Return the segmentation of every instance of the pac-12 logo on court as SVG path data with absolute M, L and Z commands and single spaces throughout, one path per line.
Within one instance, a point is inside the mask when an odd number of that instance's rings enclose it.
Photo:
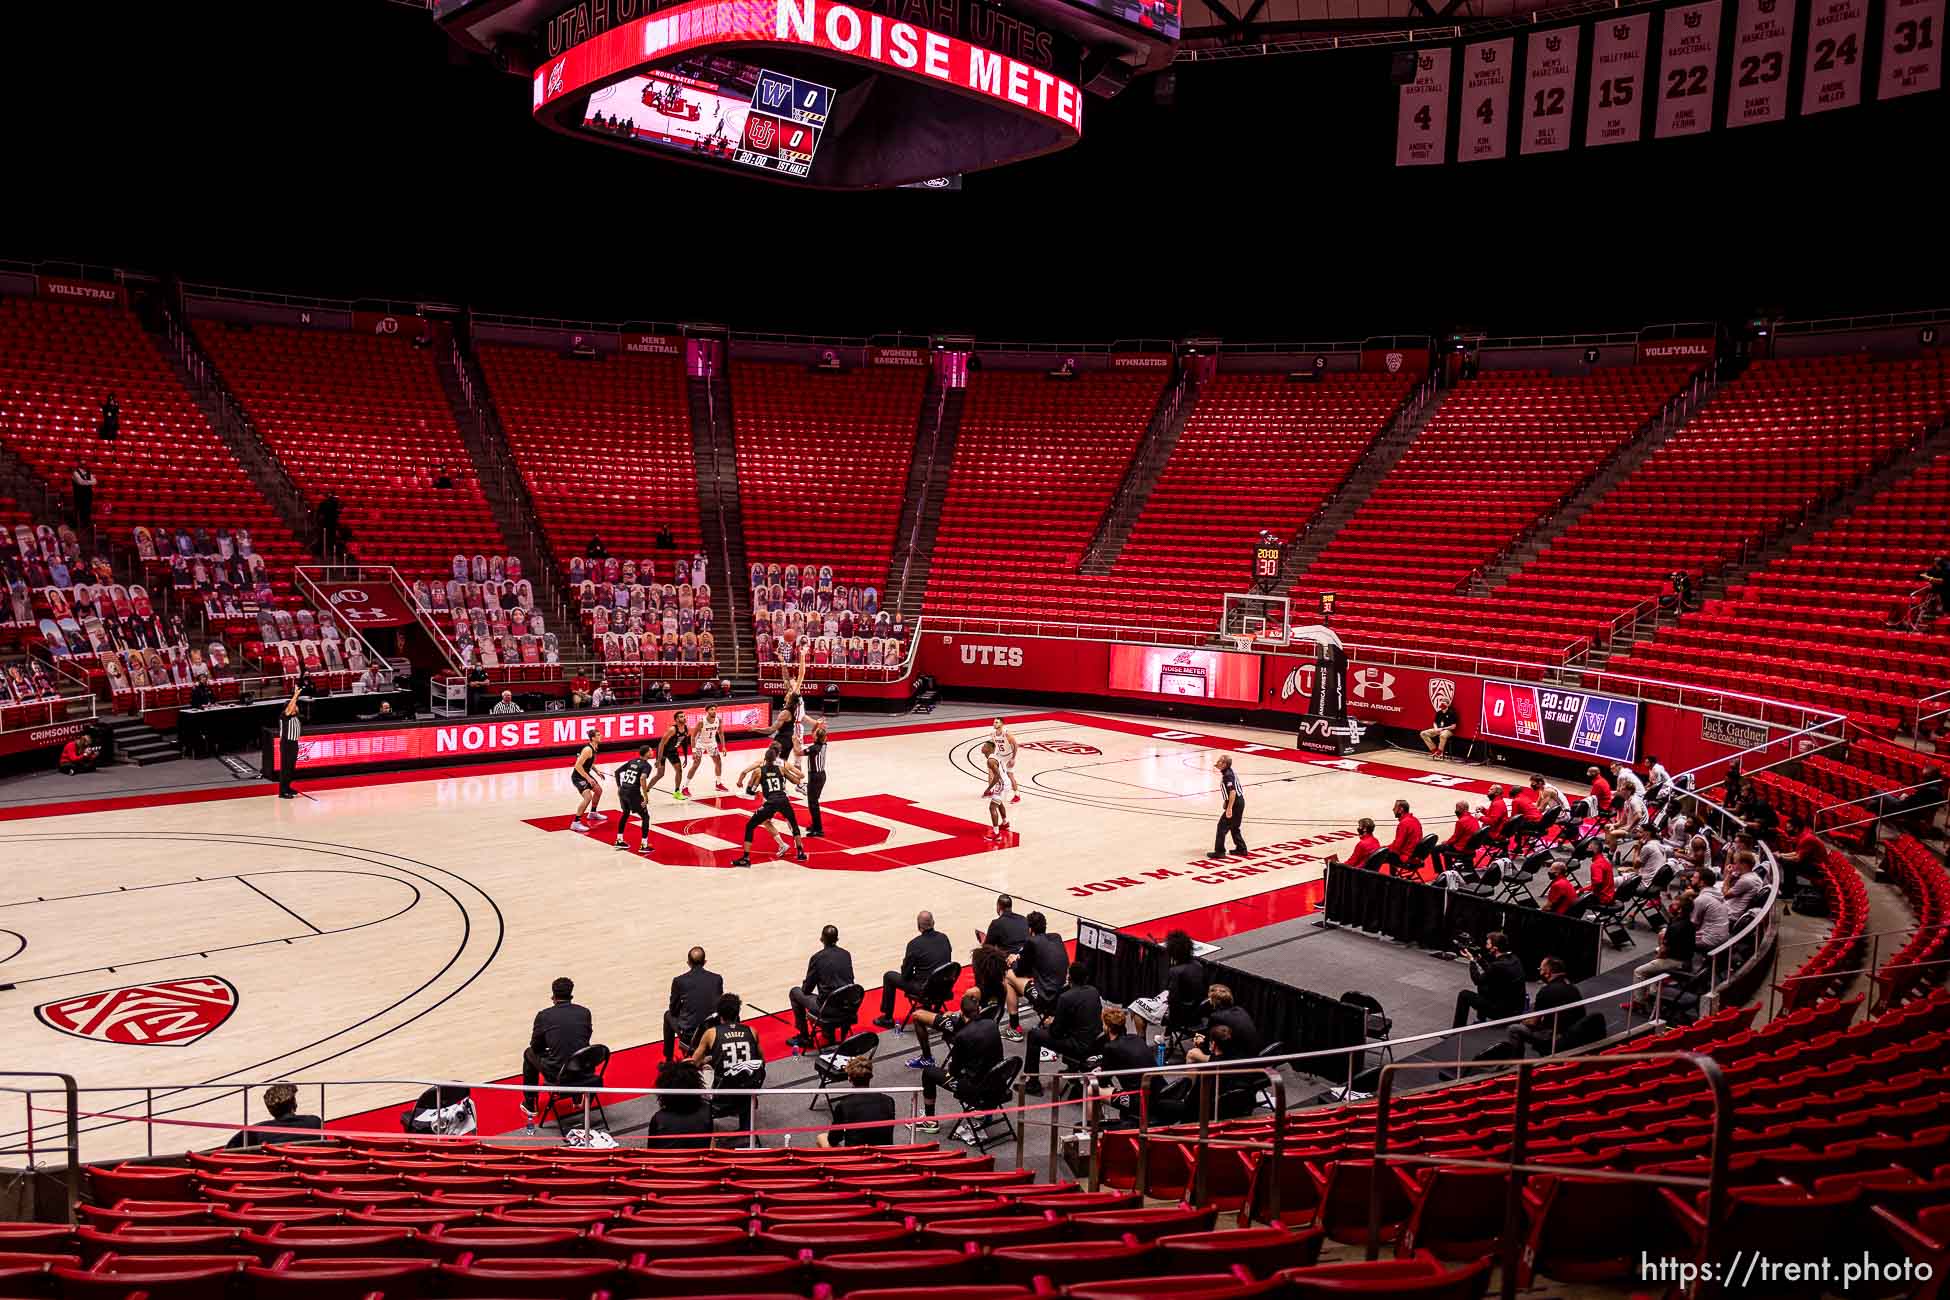
M 1073 741 L 1048 740 L 1023 743 L 1017 747 L 1023 750 L 1034 750 L 1074 756 L 1093 756 L 1102 755 L 1102 749 L 1094 745 Z
M 81 1038 L 123 1045 L 187 1045 L 202 1039 L 226 1021 L 238 1005 L 238 992 L 230 982 L 218 976 L 203 976 L 123 987 L 43 1004 L 35 1008 L 35 1016 L 52 1029 Z

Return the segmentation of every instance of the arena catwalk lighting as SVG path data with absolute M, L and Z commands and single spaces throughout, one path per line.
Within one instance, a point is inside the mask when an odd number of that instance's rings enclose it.
M 530 81 L 533 117 L 552 130 L 655 156 L 818 189 L 959 188 L 961 175 L 1066 149 L 1082 137 L 1085 95 L 1114 96 L 1137 74 L 1167 68 L 1177 40 L 1180 0 L 1007 0 L 938 4 L 909 0 L 691 0 L 654 10 L 648 0 L 461 0 L 435 8 L 436 21 L 461 45 L 495 55 L 498 64 Z

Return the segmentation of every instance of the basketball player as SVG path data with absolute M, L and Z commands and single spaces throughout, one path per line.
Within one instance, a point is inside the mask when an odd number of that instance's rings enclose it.
M 726 993 L 718 1001 L 716 1022 L 702 1031 L 691 1061 L 701 1068 L 708 1063 L 713 1070 L 713 1087 L 717 1089 L 763 1089 L 765 1082 L 765 1061 L 761 1045 L 754 1030 L 741 1019 L 742 1003 L 737 994 Z M 745 1145 L 757 1146 L 757 1139 L 748 1135 L 753 1127 L 755 1096 L 741 1095 L 731 1099 L 739 1128 L 748 1136 Z
M 596 808 L 600 801 L 602 773 L 594 764 L 600 742 L 593 730 L 585 737 L 585 744 L 579 752 L 572 768 L 571 780 L 580 800 L 569 829 L 582 833 L 592 828 L 592 823 L 584 819 L 601 816 Z
M 642 829 L 639 850 L 647 856 L 650 851 L 650 826 L 644 794 L 645 784 L 651 770 L 650 754 L 652 747 L 651 742 L 644 742 L 637 748 L 637 757 L 619 766 L 615 774 L 621 813 L 614 846 L 618 851 L 626 849 L 625 834 L 633 814 L 641 820 Z
M 984 839 L 996 841 L 1002 840 L 1010 830 L 1007 808 L 1008 781 L 997 755 L 997 744 L 993 741 L 984 741 L 982 748 L 987 768 L 987 780 L 983 794 L 988 801 L 992 830 Z
M 775 743 L 768 747 L 761 761 L 744 770 L 738 777 L 738 785 L 748 793 L 761 794 L 762 804 L 749 818 L 745 829 L 742 854 L 732 862 L 734 866 L 749 867 L 752 839 L 756 829 L 781 816 L 790 828 L 796 861 L 804 863 L 807 859 L 795 813 L 786 796 L 785 783 L 803 784 L 803 776 L 793 765 L 781 761 L 782 748 Z M 779 856 L 784 856 L 783 840 L 773 830 L 774 837 L 780 841 Z
M 670 771 L 673 780 L 672 797 L 681 802 L 687 793 L 681 787 L 685 758 L 690 752 L 691 738 L 685 714 L 680 709 L 673 716 L 671 725 L 657 746 L 654 773 L 645 787 L 646 793 L 657 786 L 666 770 Z
M 803 650 L 802 658 L 796 666 L 787 668 L 785 709 L 791 720 L 791 746 L 784 754 L 794 765 L 802 765 L 806 738 L 806 711 L 803 695 L 803 686 L 806 667 Z M 797 787 L 801 794 L 806 791 L 802 780 Z
M 1001 763 L 1010 791 L 1012 804 L 1020 802 L 1020 795 L 1015 776 L 1015 767 L 1019 745 L 1014 735 L 1005 728 L 1003 718 L 993 719 L 991 740 L 997 745 L 997 755 Z
M 714 765 L 715 789 L 720 792 L 728 790 L 723 782 L 722 725 L 717 713 L 717 706 L 713 703 L 707 705 L 695 733 L 694 755 L 684 779 L 683 794 L 687 797 L 691 796 L 690 781 L 696 774 L 705 758 L 709 757 Z

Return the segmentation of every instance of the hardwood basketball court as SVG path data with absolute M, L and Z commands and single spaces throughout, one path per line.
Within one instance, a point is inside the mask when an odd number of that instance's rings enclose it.
M 1392 800 L 1408 797 L 1428 830 L 1445 832 L 1454 800 L 1508 774 L 1386 753 L 1342 761 L 1299 754 L 1272 732 L 1063 712 L 1013 715 L 1021 793 L 1005 843 L 990 843 L 979 753 L 987 718 L 884 725 L 834 733 L 824 807 L 828 838 L 809 842 L 809 863 L 775 858 L 761 830 L 750 870 L 729 867 L 752 800 L 712 792 L 708 764 L 688 801 L 654 792 L 652 856 L 614 850 L 614 788 L 606 786 L 602 825 L 576 835 L 567 760 L 323 780 L 282 802 L 265 786 L 9 810 L 0 837 L 14 863 L 0 908 L 0 1059 L 130 1091 L 84 1096 L 87 1157 L 141 1154 L 150 1143 L 143 1124 L 108 1117 L 155 1111 L 157 1152 L 218 1144 L 244 1116 L 234 1084 L 279 1079 L 328 1084 L 327 1119 L 408 1101 L 418 1088 L 389 1080 L 504 1078 L 517 1068 L 529 1021 L 556 975 L 571 975 L 603 1041 L 618 1050 L 659 1041 L 669 981 L 696 942 L 756 1018 L 781 1013 L 825 922 L 838 925 L 874 1012 L 880 970 L 897 965 L 919 909 L 930 909 L 963 958 L 1002 890 L 1073 939 L 1076 916 L 1156 935 L 1177 924 L 1209 943 L 1313 908 L 1325 856 L 1344 849 L 1357 816 L 1375 817 L 1385 843 Z M 1248 859 L 1211 860 L 1218 752 L 1232 752 L 1247 800 Z M 0 1119 L 6 1146 L 22 1142 L 25 1116 L 13 1102 Z M 727 782 L 752 756 L 748 740 L 727 756 Z M 611 1083 L 649 1083 L 649 1068 L 611 1072 Z M 45 1109 L 34 1120 L 44 1142 L 60 1119 Z M 183 1084 L 231 1085 L 186 1092 L 142 1092 Z M 626 755 L 620 747 L 598 760 L 608 770 Z

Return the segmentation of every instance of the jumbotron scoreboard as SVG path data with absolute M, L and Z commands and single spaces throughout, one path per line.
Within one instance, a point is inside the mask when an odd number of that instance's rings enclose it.
M 458 43 L 528 81 L 532 115 L 539 124 L 566 134 L 659 157 L 817 188 L 864 189 L 936 181 L 1065 149 L 1082 137 L 1086 95 L 1114 96 L 1136 75 L 1168 65 L 1179 32 L 1181 0 L 683 0 L 658 7 L 652 0 L 437 0 L 434 17 Z
M 1640 709 L 1638 701 L 1529 683 L 1485 680 L 1482 685 L 1479 735 L 1595 759 L 1630 763 L 1635 758 L 1638 740 Z

